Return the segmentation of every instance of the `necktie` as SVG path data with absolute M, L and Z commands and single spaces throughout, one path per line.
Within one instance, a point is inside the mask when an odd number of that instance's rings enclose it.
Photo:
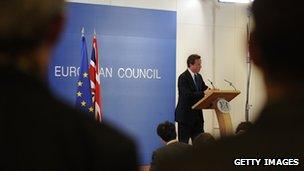
M 195 73 L 194 77 L 196 88 L 197 92 L 199 90 L 199 86 L 198 83 L 199 85 L 198 79 L 198 75 L 196 74 Z

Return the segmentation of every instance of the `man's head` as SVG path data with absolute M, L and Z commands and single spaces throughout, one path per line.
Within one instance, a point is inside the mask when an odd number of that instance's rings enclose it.
M 241 134 L 245 133 L 251 129 L 252 129 L 253 125 L 251 122 L 242 122 L 237 126 L 235 134 Z
M 4 65 L 7 63 L 16 63 L 20 60 L 26 63 L 35 62 L 40 63 L 46 62 L 48 57 L 51 50 L 60 33 L 63 21 L 64 1 L 62 0 L 1 0 L 0 5 L 0 64 Z M 37 59 L 33 60 L 35 55 L 38 55 Z
M 200 72 L 201 68 L 202 68 L 201 63 L 201 58 L 200 56 L 196 54 L 193 54 L 189 56 L 187 60 L 187 65 L 190 70 L 194 73 L 196 73 Z
M 194 148 L 198 149 L 207 145 L 209 145 L 215 142 L 216 141 L 214 137 L 209 133 L 202 133 L 200 134 L 194 139 L 193 144 Z
M 176 139 L 176 135 L 175 126 L 174 124 L 168 121 L 167 121 L 163 123 L 160 123 L 157 128 L 157 133 L 160 138 L 165 142 L 167 143 L 168 142 L 172 140 Z
M 280 84 L 292 83 L 294 84 L 303 83 L 303 71 L 302 69 L 304 65 L 303 55 L 304 25 L 301 19 L 304 17 L 303 2 L 302 0 L 287 1 L 285 0 L 254 0 L 252 7 L 252 11 L 255 23 L 255 27 L 251 35 L 250 46 L 249 51 L 250 49 L 251 56 L 256 65 L 261 68 L 267 81 Z

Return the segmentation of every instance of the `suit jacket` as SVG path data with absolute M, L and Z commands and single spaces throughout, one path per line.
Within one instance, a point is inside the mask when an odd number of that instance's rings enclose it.
M 137 159 L 134 142 L 104 122 L 100 124 L 89 118 L 84 114 L 65 105 L 53 98 L 43 83 L 34 77 L 18 71 L 10 69 L 0 69 L 0 76 L 1 80 L 0 89 L 1 93 L 0 100 L 0 137 L 1 159 L 0 164 L 1 170 L 65 170 L 81 170 L 85 171 L 90 170 L 137 170 Z
M 192 146 L 191 145 L 179 142 L 175 142 L 171 144 L 169 144 L 158 149 L 153 152 L 152 159 L 150 167 L 150 171 L 171 171 L 169 170 L 176 171 L 187 171 L 189 168 L 186 166 L 189 158 L 187 155 L 191 154 L 192 150 Z
M 282 170 L 304 170 L 304 137 L 303 133 L 304 127 L 303 120 L 304 122 L 304 107 L 303 109 L 304 96 L 300 91 L 299 94 L 292 94 L 292 97 L 287 97 L 279 101 L 274 102 L 270 102 L 266 105 L 261 114 L 259 119 L 256 122 L 252 130 L 242 135 L 221 140 L 216 143 L 213 147 L 209 147 L 196 154 L 197 168 L 191 170 L 213 170 L 217 171 L 224 170 Z M 280 165 L 274 166 L 264 166 L 265 162 L 265 159 L 276 159 L 275 164 L 282 163 L 284 159 L 299 159 L 299 166 L 284 166 Z M 259 166 L 234 166 L 234 159 L 261 159 L 261 162 Z M 297 164 L 295 161 L 285 161 L 285 163 Z
M 204 92 L 208 87 L 204 82 L 202 77 L 199 73 L 198 76 L 198 91 L 197 89 L 193 79 L 189 71 L 187 70 L 181 74 L 178 79 L 178 92 L 179 96 L 178 99 L 178 103 L 175 112 L 175 121 L 190 124 L 197 121 L 203 122 L 203 119 L 202 110 L 194 110 L 190 108 L 198 101 L 202 98 L 204 97 Z

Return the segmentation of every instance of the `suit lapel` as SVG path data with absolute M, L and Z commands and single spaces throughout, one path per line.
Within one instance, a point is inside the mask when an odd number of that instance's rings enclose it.
M 192 77 L 189 71 L 187 70 L 186 69 L 186 74 L 188 82 L 192 85 L 193 86 L 191 86 L 193 91 L 196 91 L 196 86 Z

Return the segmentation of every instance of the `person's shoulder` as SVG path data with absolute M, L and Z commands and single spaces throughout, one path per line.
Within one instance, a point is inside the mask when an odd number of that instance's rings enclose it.
M 159 149 L 155 150 L 160 153 L 164 152 L 173 151 L 186 151 L 192 149 L 192 146 L 191 145 L 180 142 L 175 142 L 168 145 L 164 145 L 166 146 L 160 147 Z
M 173 143 L 170 145 L 182 148 L 192 148 L 192 146 L 188 144 L 181 142 L 177 142 Z
M 64 105 L 58 103 L 62 115 L 66 115 L 62 119 L 62 124 L 63 129 L 67 129 L 66 133 L 71 132 L 74 136 L 79 138 L 86 146 L 87 150 L 93 150 L 89 152 L 94 154 L 94 158 L 97 160 L 103 160 L 107 157 L 107 163 L 105 167 L 107 167 L 113 164 L 118 161 L 123 160 L 121 163 L 121 167 L 126 166 L 133 168 L 135 163 L 137 162 L 136 145 L 134 140 L 124 132 L 108 123 L 106 121 L 98 122 L 93 117 L 88 117 L 88 113 L 84 113 L 71 107 Z M 64 121 L 66 126 L 64 126 Z M 95 161 L 93 162 L 99 162 Z
M 235 155 L 235 151 L 237 154 L 237 146 L 239 145 L 235 139 L 233 138 L 228 138 L 226 139 L 218 140 L 212 144 L 210 144 L 207 146 L 202 146 L 199 148 L 194 150 L 194 161 L 191 165 L 195 168 L 192 170 L 229 170 L 230 164 L 233 164 L 232 158 L 233 160 L 236 156 Z
M 160 147 L 154 150 L 152 156 L 153 159 L 159 159 L 165 157 L 163 156 L 168 156 L 168 155 L 170 152 L 171 151 L 170 148 L 169 149 L 167 145 Z
M 187 70 L 189 69 L 186 70 L 182 73 L 179 75 L 180 80 L 182 78 L 188 77 L 187 76 L 191 73 Z
M 134 141 L 130 138 L 124 133 L 117 128 L 109 124 L 105 121 L 99 122 L 95 120 L 93 115 L 90 117 L 88 113 L 85 113 L 79 110 L 65 104 L 57 100 L 52 100 L 50 107 L 50 112 L 54 113 L 54 117 L 57 117 L 57 122 L 61 122 L 59 125 L 63 127 L 69 127 L 71 131 L 80 131 L 79 134 L 82 133 L 84 137 L 86 137 L 89 139 L 95 139 L 99 143 L 103 144 L 107 144 L 110 146 L 130 146 L 134 147 Z
M 229 161 L 232 159 L 240 157 L 247 154 L 251 156 L 257 153 L 255 146 L 255 136 L 253 135 L 249 135 L 245 134 L 243 135 L 233 136 L 221 139 L 207 146 L 204 146 L 199 152 L 200 154 L 203 150 L 204 154 L 202 155 L 208 155 L 208 157 L 212 160 L 220 161 L 221 160 L 225 161 Z

